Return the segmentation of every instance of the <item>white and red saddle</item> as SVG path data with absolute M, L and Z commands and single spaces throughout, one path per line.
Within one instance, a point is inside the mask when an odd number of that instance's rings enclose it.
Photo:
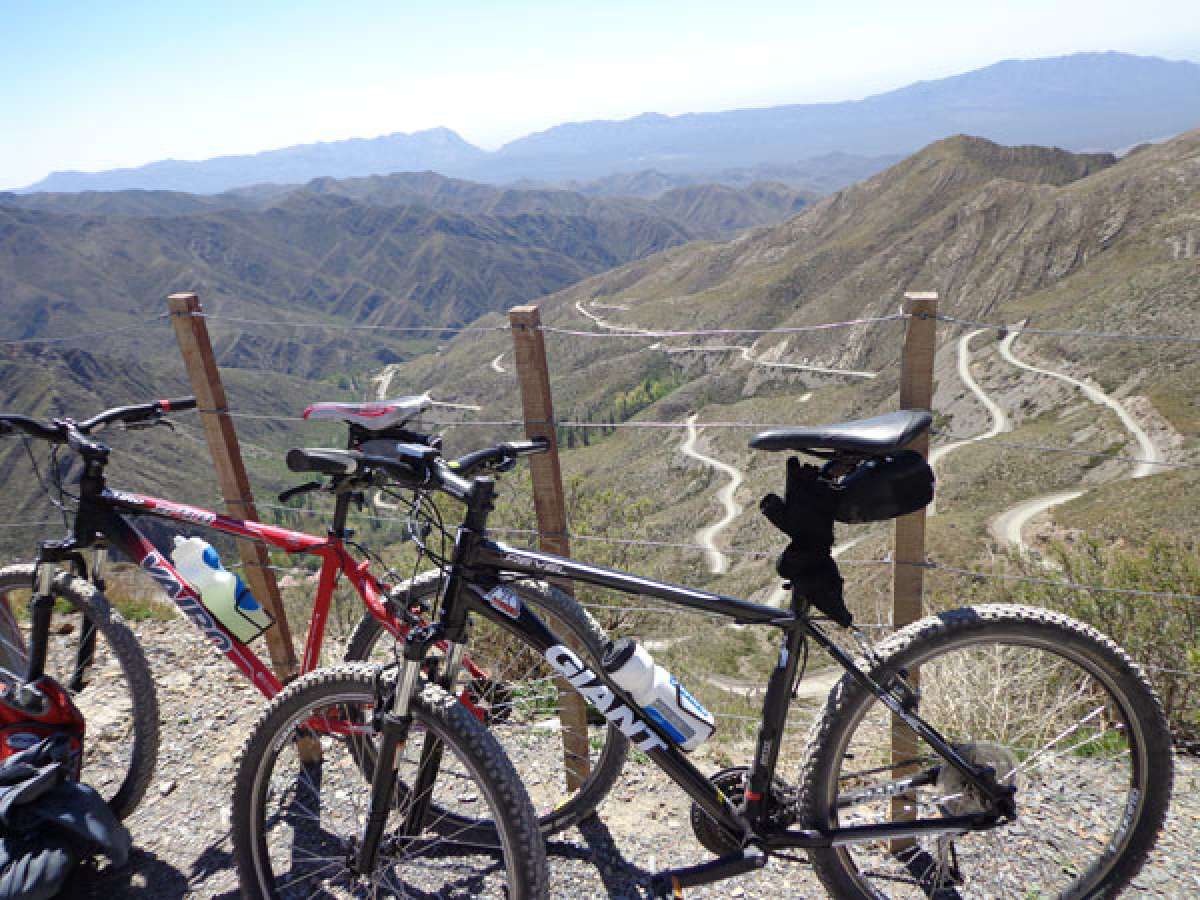
M 304 419 L 335 419 L 350 423 L 371 431 L 376 431 L 404 424 L 432 407 L 432 402 L 428 393 L 417 396 L 409 396 L 388 400 L 361 402 L 325 402 L 312 404 L 304 410 Z

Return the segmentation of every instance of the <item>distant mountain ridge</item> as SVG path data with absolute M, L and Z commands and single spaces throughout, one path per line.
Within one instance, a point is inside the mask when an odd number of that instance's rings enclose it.
M 753 182 L 742 188 L 663 178 L 664 190 L 650 196 L 620 196 L 598 191 L 589 195 L 574 191 L 541 187 L 499 187 L 423 172 L 341 179 L 321 177 L 302 185 L 259 185 L 213 195 L 138 190 L 16 194 L 0 192 L 0 206 L 64 214 L 142 217 L 190 216 L 225 210 L 253 212 L 273 208 L 292 210 L 335 209 L 339 199 L 376 207 L 418 206 L 453 214 L 498 216 L 545 215 L 624 221 L 636 218 L 671 221 L 689 238 L 720 238 L 745 228 L 782 221 L 816 198 L 815 194 L 795 190 L 780 182 Z M 638 184 L 644 189 L 656 180 L 653 172 Z
M 197 161 L 166 160 L 142 166 L 95 173 L 55 172 L 26 191 L 55 192 L 144 189 L 176 191 L 201 194 L 214 193 L 261 182 L 282 183 L 302 183 L 319 176 L 344 177 L 408 170 L 464 171 L 487 154 L 447 128 L 436 128 L 409 134 L 399 133 L 368 139 L 360 138 L 295 146 L 248 155 L 232 155 Z
M 1031 60 L 1009 60 L 956 76 L 918 83 L 856 101 L 795 105 L 669 116 L 649 112 L 627 120 L 566 123 L 516 140 L 493 152 L 483 151 L 446 128 L 383 137 L 298 146 L 251 155 L 192 162 L 169 160 L 135 168 L 93 173 L 57 172 L 25 190 L 62 192 L 138 188 L 213 193 L 258 183 L 303 183 L 320 176 L 339 178 L 424 170 L 496 184 L 529 179 L 545 184 L 597 179 L 653 169 L 666 176 L 782 166 L 790 177 L 761 174 L 754 177 L 821 189 L 805 173 L 826 171 L 832 153 L 861 158 L 898 157 L 952 134 L 968 133 L 1006 144 L 1042 144 L 1080 151 L 1115 150 L 1167 137 L 1200 125 L 1200 68 L 1199 64 L 1110 52 Z M 886 162 L 827 188 L 836 189 L 884 168 Z
M 459 326 L 484 314 L 547 295 L 591 275 L 697 238 L 717 239 L 753 225 L 775 224 L 796 213 L 814 198 L 777 183 L 758 183 L 741 190 L 715 184 L 670 189 L 655 198 L 589 196 L 562 190 L 501 188 L 426 173 L 339 180 L 322 178 L 305 185 L 201 195 L 161 191 L 0 194 L 0 334 L 21 339 L 102 331 L 157 313 L 165 294 L 184 289 L 199 291 L 209 305 L 250 318 L 291 318 L 383 326 Z M 223 365 L 269 368 L 312 378 L 368 363 L 354 358 L 353 334 L 309 346 L 288 333 L 252 331 L 232 337 L 219 348 Z M 383 363 L 395 361 L 398 350 L 375 340 L 368 356 Z

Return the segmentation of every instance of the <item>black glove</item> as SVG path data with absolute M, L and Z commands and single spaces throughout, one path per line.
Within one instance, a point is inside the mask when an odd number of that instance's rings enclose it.
M 788 460 L 784 500 L 774 493 L 764 496 L 759 508 L 769 521 L 792 539 L 777 561 L 777 573 L 790 581 L 794 591 L 842 627 L 851 625 L 852 617 L 845 605 L 843 595 L 843 580 L 831 552 L 834 540 L 834 509 L 837 501 L 830 486 L 818 479 L 819 471 L 814 465 L 802 465 L 796 456 Z

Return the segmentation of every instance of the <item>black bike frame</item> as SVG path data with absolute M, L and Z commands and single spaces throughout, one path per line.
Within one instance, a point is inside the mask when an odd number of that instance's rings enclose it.
M 996 804 L 1002 804 L 1007 796 L 984 769 L 977 769 L 915 712 L 915 697 L 901 689 L 893 679 L 883 686 L 866 673 L 809 618 L 805 602 L 794 596 L 790 611 L 766 606 L 732 597 L 658 581 L 548 553 L 509 547 L 465 526 L 459 531 L 439 625 L 448 641 L 464 641 L 466 619 L 470 611 L 519 631 L 526 642 L 538 648 L 553 667 L 737 841 L 758 840 L 766 849 L 803 848 L 985 829 L 999 823 L 994 812 L 831 829 L 773 829 L 768 825 L 768 800 L 803 642 L 810 637 L 947 762 Z M 508 585 L 516 575 L 580 582 L 624 593 L 651 597 L 690 609 L 729 618 L 737 623 L 777 627 L 784 634 L 778 661 L 769 678 L 743 809 L 739 811 L 729 799 L 600 667 L 592 668 L 565 645 Z

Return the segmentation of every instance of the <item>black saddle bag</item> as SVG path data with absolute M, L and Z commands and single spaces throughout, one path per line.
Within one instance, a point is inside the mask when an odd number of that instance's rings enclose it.
M 888 520 L 914 512 L 927 506 L 933 500 L 935 479 L 931 468 L 919 453 L 908 449 L 888 456 L 865 460 L 852 471 L 833 483 L 832 490 L 835 498 L 833 512 L 836 521 L 847 523 L 862 523 Z
M 792 539 L 775 566 L 779 574 L 790 581 L 794 592 L 844 628 L 852 624 L 852 616 L 845 605 L 842 576 L 831 554 L 835 521 L 849 523 L 882 521 L 920 510 L 933 499 L 934 477 L 931 469 L 919 453 L 906 450 L 884 457 L 865 460 L 843 476 L 832 479 L 812 465 L 803 465 L 794 457 L 788 460 L 785 499 L 770 493 L 761 500 L 760 509 L 772 523 Z

